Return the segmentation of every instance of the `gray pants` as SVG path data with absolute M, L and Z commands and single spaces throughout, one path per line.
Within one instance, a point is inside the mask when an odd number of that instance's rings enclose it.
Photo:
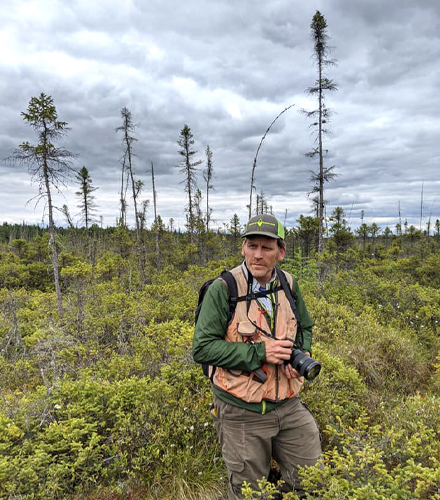
M 318 428 L 312 414 L 301 401 L 299 397 L 293 398 L 278 408 L 264 415 L 227 404 L 223 402 L 214 395 L 214 404 L 215 412 L 211 412 L 219 438 L 228 475 L 228 500 L 235 500 L 242 499 L 241 488 L 243 481 L 248 481 L 254 489 L 258 489 L 256 481 L 264 477 L 268 478 L 271 456 L 276 460 L 281 470 L 282 478 L 285 482 L 283 490 L 288 491 L 294 490 L 300 497 L 305 492 L 301 489 L 297 466 L 314 465 L 321 454 L 321 448 Z

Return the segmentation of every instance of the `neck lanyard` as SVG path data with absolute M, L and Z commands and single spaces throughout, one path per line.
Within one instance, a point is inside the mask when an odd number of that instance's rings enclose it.
M 276 338 L 275 335 L 266 331 L 260 327 L 253 321 L 249 317 L 249 312 L 252 300 L 256 300 L 260 298 L 266 297 L 270 295 L 275 297 L 275 293 L 282 288 L 278 287 L 254 293 L 253 290 L 253 277 L 248 269 L 247 290 L 246 300 L 247 316 L 248 319 L 255 328 L 264 335 L 271 338 Z M 273 310 L 272 311 L 272 318 L 269 318 L 273 331 L 275 331 L 276 305 L 276 301 L 271 298 Z

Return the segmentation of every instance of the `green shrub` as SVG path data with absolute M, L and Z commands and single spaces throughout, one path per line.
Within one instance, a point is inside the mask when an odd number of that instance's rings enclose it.
M 403 433 L 393 428 L 382 429 L 380 425 L 372 425 L 364 415 L 358 419 L 353 426 L 341 425 L 338 429 L 327 427 L 326 433 L 337 436 L 338 445 L 326 451 L 321 462 L 317 466 L 304 468 L 301 473 L 303 485 L 309 493 L 325 500 L 333 500 L 339 498 L 347 498 L 359 500 L 367 500 L 374 499 L 381 500 L 440 499 L 440 461 L 438 456 L 431 456 L 423 466 L 418 459 L 425 454 L 425 447 L 434 437 L 432 431 L 423 427 L 410 436 L 404 437 Z M 391 464 L 389 458 L 399 452 L 399 460 Z M 402 449 L 402 443 L 407 446 Z M 313 498 L 308 494 L 306 498 Z
M 341 421 L 346 425 L 352 425 L 363 411 L 363 405 L 367 389 L 355 368 L 345 366 L 342 360 L 329 354 L 321 345 L 315 345 L 313 357 L 322 364 L 322 370 L 319 376 L 311 383 L 307 383 L 302 394 L 302 398 L 310 407 L 321 430 L 325 429 L 327 425 L 340 425 Z M 323 448 L 329 447 L 329 436 L 323 434 Z
M 218 442 L 209 416 L 210 388 L 199 367 L 193 364 L 190 351 L 193 331 L 193 316 L 200 284 L 238 263 L 236 257 L 199 266 L 188 266 L 196 247 L 186 248 L 182 255 L 170 255 L 169 264 L 159 274 L 148 264 L 148 283 L 140 283 L 129 231 L 122 229 L 113 232 L 119 256 L 103 245 L 94 264 L 86 262 L 81 252 L 73 252 L 67 237 L 63 241 L 63 283 L 64 319 L 60 321 L 52 285 L 46 238 L 28 244 L 14 243 L 16 253 L 0 253 L 0 282 L 9 288 L 0 289 L 0 390 L 0 498 L 55 499 L 190 498 L 222 495 L 225 473 Z M 282 267 L 295 273 L 315 324 L 313 356 L 323 364 L 322 374 L 312 383 L 306 383 L 302 397 L 314 413 L 323 436 L 324 457 L 321 466 L 304 470 L 304 481 L 320 498 L 389 499 L 439 499 L 440 424 L 438 392 L 440 388 L 440 297 L 437 255 L 400 259 L 363 259 L 356 250 L 336 260 L 327 254 L 319 262 L 297 256 Z M 262 481 L 260 492 L 248 492 L 251 498 L 268 498 L 278 487 Z M 168 240 L 184 247 L 183 235 L 167 234 Z

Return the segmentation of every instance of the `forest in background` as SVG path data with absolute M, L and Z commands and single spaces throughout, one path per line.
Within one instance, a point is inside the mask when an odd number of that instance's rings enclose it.
M 237 219 L 222 231 L 207 231 L 202 225 L 191 234 L 164 227 L 142 230 L 142 246 L 137 245 L 137 232 L 123 227 L 57 228 L 55 243 L 58 251 L 62 316 L 58 308 L 48 230 L 35 226 L 2 224 L 0 231 L 0 498 L 96 500 L 221 498 L 225 490 L 225 471 L 209 411 L 211 399 L 209 383 L 191 357 L 194 312 L 201 283 L 240 262 L 240 223 Z M 438 235 L 404 227 L 399 235 L 352 232 L 340 210 L 329 224 L 323 252 L 317 253 L 317 224 L 305 230 L 306 217 L 300 217 L 298 227 L 287 230 L 288 253 L 282 267 L 297 278 L 314 322 L 314 357 L 324 366 L 318 379 L 306 385 L 302 396 L 314 413 L 323 437 L 323 465 L 304 471 L 304 484 L 322 499 L 440 499 L 440 322 L 440 243 Z M 273 486 L 261 484 L 267 498 Z M 257 498 L 257 492 L 247 491 L 246 498 Z M 142 252 L 143 267 L 139 267 L 139 248 Z

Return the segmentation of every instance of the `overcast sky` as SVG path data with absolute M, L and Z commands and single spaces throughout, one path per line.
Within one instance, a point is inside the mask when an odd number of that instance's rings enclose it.
M 120 109 L 127 106 L 136 125 L 135 176 L 145 183 L 144 198 L 152 199 L 150 164 L 154 162 L 159 212 L 166 223 L 171 216 L 182 229 L 186 201 L 181 182 L 177 141 L 184 123 L 192 129 L 198 159 L 204 160 L 207 144 L 213 152 L 214 178 L 210 200 L 216 225 L 223 226 L 236 212 L 243 224 L 247 219 L 251 170 L 258 144 L 270 123 L 285 107 L 295 104 L 276 122 L 263 143 L 256 168 L 256 191 L 263 190 L 276 216 L 283 221 L 287 210 L 287 226 L 295 225 L 300 214 L 310 215 L 310 170 L 316 170 L 317 162 L 304 156 L 314 145 L 314 135 L 300 109 L 313 110 L 317 104 L 305 92 L 317 79 L 309 24 L 318 8 L 326 18 L 335 66 L 327 69 L 327 76 L 337 83 L 338 91 L 327 96 L 327 104 L 334 111 L 325 145 L 327 166 L 335 165 L 338 177 L 326 187 L 327 215 L 337 206 L 342 206 L 352 226 L 357 226 L 364 210 L 365 222 L 393 228 L 398 221 L 400 205 L 402 219 L 419 228 L 423 184 L 423 229 L 431 215 L 432 224 L 440 215 L 440 2 L 436 0 L 270 0 L 266 2 L 222 0 L 65 0 L 3 0 L 0 17 L 1 67 L 0 158 L 7 158 L 22 141 L 36 142 L 36 136 L 20 117 L 32 97 L 43 92 L 53 97 L 60 120 L 68 122 L 71 131 L 59 144 L 80 155 L 73 165 L 76 170 L 86 165 L 96 187 L 96 201 L 105 225 L 114 225 L 119 212 L 122 136 L 114 131 L 121 124 Z M 44 203 L 26 202 L 38 194 L 38 182 L 33 183 L 26 169 L 4 162 L 0 164 L 2 222 L 42 222 Z M 66 203 L 79 224 L 74 178 L 54 200 L 59 207 Z M 198 186 L 203 193 L 207 189 L 199 166 Z M 147 225 L 151 224 L 153 210 L 151 205 Z M 60 213 L 56 222 L 66 224 Z

